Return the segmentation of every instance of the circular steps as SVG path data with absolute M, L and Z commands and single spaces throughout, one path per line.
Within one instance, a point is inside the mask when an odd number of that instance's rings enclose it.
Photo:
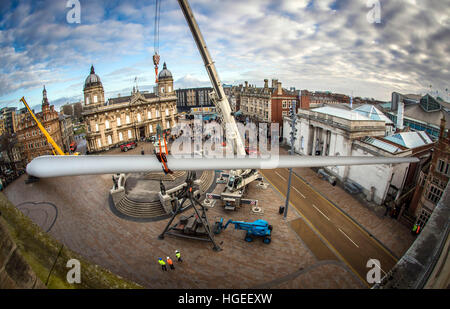
M 123 198 L 121 198 L 119 202 L 115 204 L 115 208 L 124 215 L 134 218 L 142 218 L 149 219 L 153 218 L 162 217 L 169 215 L 165 210 L 158 199 L 153 201 L 136 201 L 132 199 L 125 194 Z M 215 182 L 215 171 L 204 171 L 201 175 L 199 179 L 201 181 L 200 186 L 200 190 L 202 194 L 206 192 Z M 178 173 L 186 173 L 185 171 L 181 171 Z M 161 176 L 157 176 L 157 180 L 159 180 Z M 187 205 L 191 202 L 187 202 L 186 206 Z M 178 175 L 174 177 L 180 177 Z

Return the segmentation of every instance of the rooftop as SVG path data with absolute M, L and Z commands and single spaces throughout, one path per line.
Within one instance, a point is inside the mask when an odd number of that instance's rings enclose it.
M 385 121 L 386 124 L 393 124 L 393 122 L 378 109 L 372 105 L 368 104 L 365 104 L 353 110 L 354 111 L 373 120 L 381 120 Z
M 432 139 L 431 139 L 425 131 L 410 131 L 412 132 L 407 132 L 397 133 L 393 135 L 382 138 L 384 139 L 393 142 L 404 147 L 406 147 L 410 149 L 419 147 L 433 143 Z
M 352 110 L 348 110 L 340 108 L 329 106 L 323 106 L 325 107 L 314 108 L 316 109 L 311 109 L 312 112 L 316 112 L 333 116 L 349 120 L 373 120 L 359 113 Z

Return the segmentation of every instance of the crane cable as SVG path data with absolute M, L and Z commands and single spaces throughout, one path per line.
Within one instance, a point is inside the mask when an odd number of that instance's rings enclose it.
M 154 38 L 154 51 L 153 60 L 155 68 L 156 81 L 154 82 L 158 83 L 158 67 L 160 59 L 159 52 L 159 31 L 160 11 L 160 0 L 156 0 L 155 3 L 155 11 Z

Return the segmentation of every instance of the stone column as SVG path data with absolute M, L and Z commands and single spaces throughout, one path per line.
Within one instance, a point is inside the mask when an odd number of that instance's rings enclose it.
M 324 130 L 325 132 L 324 136 L 325 135 L 323 142 L 324 144 L 322 152 L 322 156 L 325 156 L 327 148 L 328 132 L 328 130 Z
M 313 126 L 313 137 L 312 152 L 312 156 L 315 156 L 316 154 L 316 136 L 317 128 Z

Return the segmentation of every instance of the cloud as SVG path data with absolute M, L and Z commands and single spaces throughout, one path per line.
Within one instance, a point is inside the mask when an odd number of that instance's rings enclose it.
M 261 84 L 264 78 L 278 78 L 287 87 L 307 88 L 311 90 L 328 90 L 389 100 L 391 91 L 425 92 L 431 83 L 434 89 L 446 89 L 450 78 L 450 6 L 448 0 L 381 0 L 381 24 L 368 23 L 367 15 L 371 8 L 362 0 L 282 0 L 278 1 L 260 0 L 191 0 L 191 5 L 220 75 L 225 80 L 248 81 L 254 84 Z M 131 88 L 134 75 L 150 89 L 154 77 L 151 56 L 153 52 L 153 3 L 138 1 L 82 1 L 82 23 L 78 25 L 67 24 L 65 17 L 67 11 L 64 1 L 55 2 L 50 0 L 36 2 L 28 0 L 13 6 L 2 1 L 0 8 L 0 101 L 4 101 L 7 95 L 19 90 L 29 90 L 42 85 L 76 77 L 81 81 L 79 67 L 89 68 L 92 62 L 108 68 L 113 63 L 118 63 L 100 76 L 107 90 Z M 176 88 L 203 86 L 209 86 L 208 77 L 183 15 L 176 2 L 162 2 L 160 28 L 160 54 L 168 64 L 174 76 Z M 73 95 L 81 95 L 81 90 L 72 86 Z

